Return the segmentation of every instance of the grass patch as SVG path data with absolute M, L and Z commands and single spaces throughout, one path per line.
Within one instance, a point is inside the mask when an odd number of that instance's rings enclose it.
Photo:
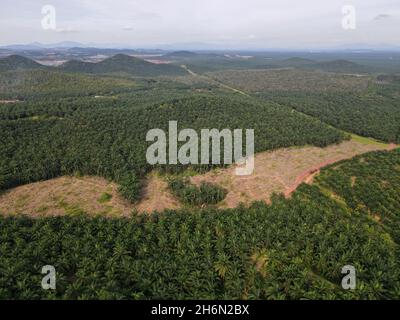
M 58 204 L 58 206 L 64 209 L 66 214 L 69 215 L 75 216 L 79 215 L 83 215 L 87 213 L 78 205 L 74 204 L 69 204 L 67 203 L 63 200 L 61 200 Z
M 110 215 L 112 213 L 113 209 L 113 207 L 111 206 L 106 205 L 104 209 L 104 210 L 101 211 L 100 215 Z
M 29 195 L 23 195 L 19 197 L 18 197 L 15 202 L 15 204 L 16 208 L 20 208 L 25 206 L 26 205 L 27 205 L 29 199 Z
M 381 146 L 386 148 L 389 147 L 389 144 L 384 143 L 372 138 L 365 137 L 359 136 L 355 134 L 351 134 L 351 139 L 357 142 L 367 145 L 374 145 Z
M 37 213 L 44 213 L 48 211 L 49 209 L 50 208 L 46 205 L 44 205 L 40 206 L 37 210 L 36 209 Z
M 98 202 L 100 203 L 104 203 L 108 202 L 112 199 L 112 195 L 106 192 L 105 192 L 98 198 Z

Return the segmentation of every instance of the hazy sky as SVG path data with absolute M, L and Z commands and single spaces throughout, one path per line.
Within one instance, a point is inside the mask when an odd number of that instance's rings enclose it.
M 0 45 L 15 43 L 74 41 L 86 43 L 119 43 L 137 47 L 155 46 L 165 44 L 188 43 L 207 43 L 226 48 L 306 48 L 329 47 L 357 44 L 384 45 L 400 46 L 400 0 L 227 0 L 44 0 L 0 0 Z M 56 30 L 44 30 L 40 24 L 43 16 L 41 12 L 43 5 L 53 5 L 56 10 Z M 353 5 L 356 10 L 356 30 L 345 30 L 342 26 L 342 9 L 343 5 Z

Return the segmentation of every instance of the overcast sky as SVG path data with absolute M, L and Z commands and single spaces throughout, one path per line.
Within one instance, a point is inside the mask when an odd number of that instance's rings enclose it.
M 0 45 L 20 43 L 28 43 L 36 41 L 46 43 L 65 41 L 76 41 L 84 43 L 119 43 L 137 47 L 144 47 L 182 43 L 207 43 L 220 47 L 245 49 L 292 48 L 309 48 L 347 46 L 362 44 L 400 46 L 400 0 L 239 0 L 45 0 L 0 0 Z M 41 12 L 43 6 L 49 4 L 56 8 L 56 30 L 44 30 L 40 24 L 44 16 Z M 342 26 L 342 9 L 343 5 L 353 5 L 356 10 L 356 30 L 345 30 Z

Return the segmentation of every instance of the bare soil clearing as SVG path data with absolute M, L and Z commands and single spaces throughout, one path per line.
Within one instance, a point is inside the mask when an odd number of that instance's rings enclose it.
M 260 153 L 255 156 L 255 169 L 253 174 L 249 176 L 235 176 L 235 167 L 224 169 L 220 169 L 201 175 L 190 178 L 193 183 L 198 184 L 204 181 L 219 185 L 227 189 L 228 193 L 226 198 L 220 205 L 221 208 L 232 208 L 236 207 L 241 203 L 247 205 L 254 201 L 264 201 L 268 203 L 273 193 L 282 193 L 288 198 L 302 182 L 311 183 L 313 178 L 319 171 L 323 167 L 342 160 L 351 158 L 357 155 L 371 151 L 389 149 L 396 147 L 382 144 L 376 144 L 372 143 L 368 144 L 353 140 L 324 148 L 310 147 L 281 149 L 276 151 Z
M 71 215 L 83 213 L 90 215 L 101 215 L 109 217 L 114 217 L 129 216 L 134 209 L 140 212 L 149 213 L 166 209 L 176 209 L 180 207 L 179 203 L 168 191 L 166 182 L 155 174 L 150 174 L 145 183 L 142 200 L 136 206 L 121 197 L 118 193 L 118 185 L 99 177 L 72 177 L 66 176 L 44 181 L 17 187 L 6 192 L 0 196 L 0 213 L 5 215 L 26 214 L 34 217 L 41 216 L 50 216 Z
M 28 214 L 32 216 L 53 216 L 84 213 L 91 215 L 118 216 L 129 216 L 133 210 L 144 213 L 160 212 L 166 209 L 177 209 L 182 206 L 169 191 L 166 181 L 154 172 L 149 175 L 144 185 L 142 199 L 138 204 L 134 205 L 119 196 L 116 184 L 99 177 L 62 177 L 50 180 L 17 187 L 0 195 L 0 214 Z M 204 181 L 219 185 L 228 190 L 227 198 L 218 206 L 222 208 L 235 208 L 241 203 L 248 205 L 254 201 L 264 201 L 268 203 L 273 193 L 283 193 L 287 198 L 296 190 L 301 183 L 312 183 L 314 177 L 322 167 L 366 152 L 385 149 L 391 150 L 397 147 L 393 144 L 387 145 L 370 141 L 353 139 L 342 143 L 324 148 L 311 147 L 289 148 L 260 153 L 255 156 L 255 169 L 253 174 L 249 176 L 235 176 L 235 166 L 225 169 L 217 169 L 202 175 L 190 177 L 192 183 L 199 184 Z
M 0 196 L 0 213 L 8 215 L 19 214 L 27 214 L 31 216 L 48 216 L 71 215 L 85 213 L 91 215 L 102 215 L 110 217 L 115 216 L 127 216 L 132 212 L 133 206 L 127 201 L 119 196 L 117 191 L 118 187 L 115 183 L 111 183 L 105 179 L 97 177 L 73 177 L 65 176 L 45 181 L 34 183 L 17 187 L 6 192 Z M 109 201 L 100 201 L 103 194 L 108 194 Z
M 160 212 L 166 209 L 179 209 L 180 205 L 179 201 L 176 200 L 168 190 L 168 186 L 166 181 L 165 181 L 155 173 L 151 173 L 148 177 L 143 190 L 142 200 L 137 204 L 136 208 L 138 212 L 152 213 L 152 212 L 156 211 Z

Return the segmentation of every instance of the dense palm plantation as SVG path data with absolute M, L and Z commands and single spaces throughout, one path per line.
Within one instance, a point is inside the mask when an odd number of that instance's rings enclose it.
M 88 218 L 84 216 L 55 218 L 30 219 L 22 217 L 0 218 L 1 260 L 0 297 L 4 298 L 137 299 L 147 298 L 160 299 L 178 298 L 183 299 L 314 299 L 318 298 L 331 299 L 355 298 L 360 299 L 400 299 L 400 266 L 398 225 L 400 221 L 400 150 L 389 152 L 376 152 L 347 161 L 325 170 L 315 186 L 302 185 L 290 201 L 276 196 L 271 206 L 256 203 L 249 209 L 241 208 L 224 211 L 210 209 L 170 212 L 150 216 L 134 215 L 128 219 Z M 46 292 L 39 287 L 41 266 L 53 264 L 57 271 L 57 292 Z M 357 290 L 346 291 L 341 288 L 341 270 L 344 265 L 353 265 L 357 271 Z M 391 192 L 377 196 L 378 191 L 386 188 Z
M 212 78 L 271 102 L 275 102 L 293 108 L 298 111 L 319 119 L 335 127 L 361 135 L 371 137 L 389 142 L 400 143 L 400 123 L 399 100 L 400 82 L 398 76 L 392 75 L 355 74 L 350 68 L 346 73 L 342 74 L 323 72 L 314 72 L 296 69 L 274 70 L 249 70 L 239 71 L 235 70 L 214 72 L 207 75 Z
M 342 133 L 319 121 L 294 112 L 288 108 L 226 93 L 198 93 L 185 86 L 175 85 L 169 81 L 153 82 L 138 79 L 137 84 L 128 82 L 132 93 L 127 93 L 128 88 L 119 85 L 128 85 L 118 77 L 109 83 L 109 89 L 113 95 L 76 97 L 76 89 L 88 92 L 92 86 L 86 87 L 90 81 L 84 76 L 67 74 L 62 77 L 72 77 L 79 84 L 61 88 L 62 80 L 53 84 L 53 90 L 60 90 L 63 97 L 57 99 L 49 93 L 41 92 L 45 96 L 38 100 L 32 99 L 24 84 L 29 83 L 32 75 L 28 74 L 28 81 L 11 82 L 11 87 L 15 87 L 21 94 L 20 98 L 29 101 L 3 106 L 0 111 L 0 127 L 2 132 L 0 162 L 0 189 L 5 189 L 19 185 L 51 178 L 66 174 L 79 174 L 98 175 L 119 182 L 122 186 L 123 195 L 134 202 L 139 196 L 140 180 L 154 167 L 147 164 L 145 156 L 147 147 L 151 144 L 146 142 L 146 134 L 150 129 L 159 128 L 168 131 L 168 121 L 177 120 L 179 129 L 192 128 L 198 131 L 203 128 L 232 129 L 255 129 L 255 151 L 260 151 L 290 146 L 312 144 L 318 146 L 324 146 L 342 141 L 345 137 Z M 48 83 L 50 77 L 46 72 L 44 77 L 34 80 Z M 103 93 L 102 84 L 105 79 L 99 78 L 98 92 Z M 172 166 L 169 170 L 178 171 L 183 170 L 182 166 Z M 55 73 L 52 77 L 58 78 L 61 74 Z M 153 91 L 159 93 L 154 97 Z M 124 91 L 117 95 L 118 90 Z

